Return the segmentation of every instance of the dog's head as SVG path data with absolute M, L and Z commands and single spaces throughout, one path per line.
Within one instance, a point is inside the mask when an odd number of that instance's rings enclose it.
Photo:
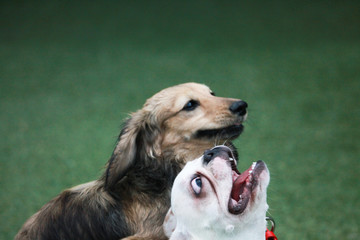
M 230 140 L 234 139 L 240 135 L 243 130 L 243 123 L 247 116 L 247 103 L 238 99 L 217 97 L 207 86 L 195 83 L 187 83 L 164 89 L 147 100 L 142 109 L 139 110 L 131 115 L 121 132 L 116 146 L 107 167 L 106 176 L 106 185 L 110 187 L 117 183 L 126 173 L 136 160 L 153 159 L 157 160 L 164 159 L 178 161 L 179 165 L 183 165 L 189 160 L 193 159 L 201 155 L 204 150 L 225 142 L 227 145 L 231 146 Z
M 266 201 L 266 190 L 269 183 L 269 172 L 265 163 L 261 161 L 253 163 L 252 166 L 241 174 L 237 171 L 236 162 L 229 147 L 223 146 L 218 146 L 210 150 L 205 151 L 203 156 L 193 161 L 188 162 L 176 178 L 172 189 L 171 202 L 171 209 L 166 218 L 164 225 L 164 229 L 168 236 L 172 234 L 172 239 L 176 239 L 180 236 L 186 239 L 191 239 L 190 236 L 199 239 L 264 239 L 266 223 L 265 216 L 268 207 Z

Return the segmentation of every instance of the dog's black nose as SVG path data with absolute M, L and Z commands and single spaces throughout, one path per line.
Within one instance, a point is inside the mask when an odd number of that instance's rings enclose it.
M 204 153 L 203 159 L 206 164 L 210 162 L 212 160 L 217 157 L 220 157 L 226 160 L 227 160 L 232 156 L 232 152 L 231 152 L 230 148 L 229 148 L 225 146 L 219 146 L 210 150 L 206 150 Z
M 246 108 L 247 110 L 248 104 L 244 101 L 239 101 L 232 103 L 229 109 L 232 113 L 237 114 L 241 116 L 243 116 L 247 113 Z

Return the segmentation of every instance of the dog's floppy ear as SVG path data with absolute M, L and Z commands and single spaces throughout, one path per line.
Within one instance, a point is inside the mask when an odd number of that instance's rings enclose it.
M 105 187 L 109 189 L 113 188 L 119 180 L 120 180 L 124 177 L 131 166 L 138 160 L 148 158 L 155 158 L 160 154 L 160 148 L 158 139 L 160 135 L 160 129 L 158 126 L 157 119 L 152 119 L 151 115 L 152 114 L 143 110 L 139 110 L 133 114 L 126 122 L 118 138 L 117 144 L 107 165 L 107 168 L 105 174 Z
M 188 240 L 193 239 L 188 233 L 186 230 L 187 229 L 180 229 L 182 230 L 177 229 L 177 221 L 175 216 L 171 208 L 170 208 L 167 213 L 165 219 L 164 218 L 163 229 L 165 234 L 169 239 L 170 240 Z
M 164 232 L 167 237 L 170 238 L 176 227 L 176 218 L 172 211 L 172 209 L 170 208 L 167 213 L 164 220 L 163 227 Z

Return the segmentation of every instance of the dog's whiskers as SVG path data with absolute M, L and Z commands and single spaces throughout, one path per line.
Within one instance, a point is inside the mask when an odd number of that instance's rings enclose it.
M 214 140 L 214 146 L 215 148 L 218 144 L 219 145 L 220 140 L 219 137 L 220 139 L 219 135 L 216 135 L 216 136 Z

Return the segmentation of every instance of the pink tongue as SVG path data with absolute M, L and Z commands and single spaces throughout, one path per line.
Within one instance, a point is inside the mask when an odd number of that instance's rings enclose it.
M 240 192 L 244 189 L 246 181 L 246 180 L 249 176 L 249 173 L 251 169 L 251 167 L 248 169 L 240 175 L 237 178 L 233 183 L 233 188 L 231 194 L 231 198 L 237 201 L 241 200 L 240 199 L 239 194 L 240 196 Z

